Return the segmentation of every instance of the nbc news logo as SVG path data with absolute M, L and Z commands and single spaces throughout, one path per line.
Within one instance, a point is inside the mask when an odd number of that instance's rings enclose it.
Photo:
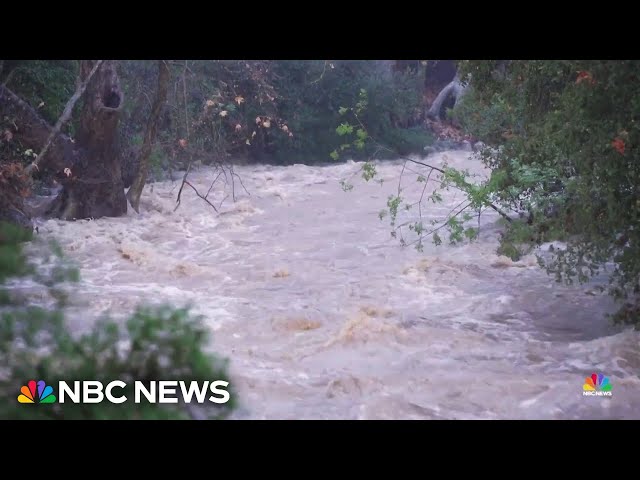
M 82 381 L 74 381 L 72 387 L 65 381 L 58 382 L 59 400 L 54 394 L 54 389 L 43 380 L 30 380 L 21 389 L 17 399 L 19 403 L 29 404 L 42 403 L 46 404 L 57 403 L 81 403 L 88 404 L 104 402 L 105 398 L 111 403 L 120 404 L 129 401 L 127 397 L 119 391 L 127 387 L 127 383 L 119 380 L 111 381 L 105 386 L 99 381 L 88 380 Z M 230 399 L 230 395 L 226 388 L 230 383 L 220 380 L 211 382 L 158 381 L 145 382 L 136 381 L 134 385 L 134 403 L 149 402 L 147 403 L 174 404 L 179 403 L 178 391 L 185 403 L 191 403 L 195 396 L 195 402 L 202 404 L 208 401 L 217 404 L 227 403 Z M 210 391 L 211 395 L 207 396 Z

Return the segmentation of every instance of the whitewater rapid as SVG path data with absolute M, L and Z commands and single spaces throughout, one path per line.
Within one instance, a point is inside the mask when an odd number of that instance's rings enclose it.
M 612 327 L 604 315 L 615 308 L 609 298 L 596 292 L 593 285 L 567 287 L 556 283 L 539 268 L 533 253 L 516 262 L 496 254 L 500 227 L 497 214 L 489 209 L 480 216 L 480 238 L 471 244 L 434 246 L 427 240 L 423 253 L 401 245 L 390 234 L 389 217 L 378 218 L 390 195 L 396 194 L 403 164 L 398 161 L 377 162 L 378 181 L 365 182 L 357 175 L 362 164 L 350 162 L 329 166 L 235 166 L 247 192 L 235 181 L 236 200 L 227 197 L 217 212 L 185 188 L 179 208 L 174 211 L 181 178 L 147 185 L 143 194 L 140 214 L 130 211 L 125 217 L 69 222 L 50 220 L 39 223 L 39 235 L 58 239 L 67 255 L 80 266 L 82 280 L 71 297 L 70 317 L 75 329 L 83 329 L 103 313 L 126 316 L 140 303 L 192 304 L 212 329 L 213 351 L 230 359 L 231 378 L 240 406 L 233 419 L 546 419 L 573 418 L 640 418 L 640 336 L 636 331 Z M 429 156 L 429 163 L 467 169 L 479 175 L 487 174 L 469 152 L 451 151 Z M 613 397 L 582 397 L 582 384 L 594 371 L 611 377 Z M 453 190 L 444 193 L 444 203 L 425 202 L 425 218 L 441 218 L 464 199 Z M 423 189 L 414 172 L 403 171 L 404 197 L 417 199 Z M 215 175 L 210 167 L 190 172 L 190 181 L 205 193 Z M 216 186 L 210 195 L 216 207 L 231 190 Z M 400 212 L 398 223 L 418 213 L 414 210 Z M 339 182 L 349 178 L 354 188 L 345 192 Z M 425 169 L 414 164 L 412 168 L 427 175 Z

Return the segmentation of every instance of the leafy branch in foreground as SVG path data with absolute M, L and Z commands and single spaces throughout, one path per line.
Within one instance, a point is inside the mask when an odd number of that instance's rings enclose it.
M 0 418 L 15 419 L 223 419 L 234 410 L 236 400 L 232 382 L 230 386 L 230 400 L 226 404 L 194 407 L 189 404 L 138 404 L 131 402 L 116 404 L 105 402 L 94 404 L 56 403 L 43 408 L 29 408 L 19 404 L 16 399 L 23 382 L 36 378 L 55 385 L 58 381 L 97 380 L 105 384 L 115 380 L 124 381 L 129 386 L 122 393 L 128 398 L 134 398 L 132 390 L 135 381 L 169 380 L 204 381 L 228 380 L 228 361 L 208 352 L 209 331 L 201 317 L 191 315 L 188 308 L 176 308 L 164 305 L 156 307 L 141 306 L 124 322 L 103 317 L 84 334 L 73 333 L 65 319 L 65 308 L 70 287 L 79 279 L 78 271 L 65 259 L 58 245 L 34 239 L 30 245 L 23 243 L 32 237 L 11 224 L 0 223 L 0 399 Z M 32 291 L 36 292 L 35 298 L 29 297 Z
M 337 135 L 344 138 L 343 144 L 329 155 L 334 160 L 338 160 L 340 156 L 354 150 L 363 150 L 367 144 L 374 146 L 374 159 L 381 151 L 403 161 L 396 192 L 387 199 L 387 209 L 381 211 L 379 215 L 380 219 L 389 218 L 392 237 L 398 238 L 403 246 L 415 245 L 418 250 L 423 250 L 424 238 L 431 237 L 435 245 L 442 244 L 441 230 L 447 230 L 449 243 L 455 244 L 463 241 L 476 239 L 479 233 L 479 220 L 483 209 L 489 208 L 495 210 L 508 222 L 513 221 L 502 208 L 495 205 L 493 198 L 495 179 L 474 183 L 469 172 L 456 169 L 445 164 L 441 168 L 413 158 L 401 155 L 379 142 L 369 134 L 362 120 L 362 115 L 368 103 L 366 90 L 361 90 L 358 103 L 352 108 L 342 107 L 338 111 L 344 119 L 336 129 Z M 435 218 L 427 219 L 426 215 L 428 203 L 440 204 L 444 201 L 441 192 L 451 189 L 462 192 L 465 196 L 465 200 L 454 206 L 444 215 L 440 215 Z M 341 181 L 342 188 L 347 191 L 354 187 L 349 181 L 358 174 L 367 182 L 376 178 L 377 171 L 371 159 L 363 163 L 360 169 L 349 178 Z M 408 201 L 405 197 L 407 187 L 405 182 L 410 175 L 419 183 L 423 184 L 416 201 Z M 407 212 L 415 207 L 418 215 L 398 224 L 399 212 Z M 405 238 L 407 230 L 415 235 L 415 239 L 409 241 Z M 468 221 L 478 218 L 478 227 L 469 226 Z

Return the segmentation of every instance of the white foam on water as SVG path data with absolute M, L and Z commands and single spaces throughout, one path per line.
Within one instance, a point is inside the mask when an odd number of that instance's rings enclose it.
M 610 329 L 604 316 L 614 308 L 606 297 L 585 294 L 586 287 L 559 286 L 538 267 L 532 254 L 516 262 L 496 254 L 499 226 L 496 211 L 483 212 L 479 240 L 471 244 L 434 246 L 427 240 L 421 253 L 412 248 L 402 248 L 390 234 L 388 218 L 378 219 L 390 195 L 396 195 L 403 163 L 390 161 L 375 164 L 382 182 L 365 182 L 358 176 L 362 163 L 348 162 L 331 166 L 243 166 L 234 168 L 250 194 L 236 184 L 236 202 L 217 189 L 210 196 L 219 213 L 185 188 L 180 206 L 175 210 L 179 181 L 154 183 L 143 191 L 140 215 L 130 211 L 125 217 L 74 222 L 46 221 L 40 225 L 40 235 L 58 239 L 68 256 L 80 265 L 82 280 L 72 299 L 74 318 L 83 325 L 106 310 L 125 316 L 140 302 L 192 303 L 214 332 L 212 349 L 231 359 L 231 375 L 239 393 L 241 407 L 235 418 L 611 418 L 640 418 L 639 333 Z M 612 377 L 613 398 L 582 398 L 582 382 L 595 369 Z M 427 162 L 467 169 L 478 175 L 487 175 L 481 164 L 464 152 L 453 151 L 430 156 Z M 462 201 L 461 193 L 443 191 L 443 204 L 425 203 L 424 221 L 441 218 Z M 417 200 L 424 184 L 416 181 L 417 174 L 404 171 L 404 198 Z M 215 173 L 205 168 L 191 173 L 196 188 L 206 192 Z M 398 223 L 417 219 L 416 207 L 398 214 Z M 345 193 L 338 182 L 348 178 L 355 188 Z M 414 165 L 410 168 L 425 174 L 425 169 Z

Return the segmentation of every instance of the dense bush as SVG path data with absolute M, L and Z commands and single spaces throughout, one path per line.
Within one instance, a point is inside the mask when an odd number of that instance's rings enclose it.
M 505 206 L 527 212 L 528 222 L 505 236 L 510 242 L 544 242 L 560 238 L 568 241 L 568 249 L 555 249 L 551 260 L 540 263 L 561 282 L 586 281 L 595 275 L 608 269 L 611 281 L 609 292 L 624 303 L 615 319 L 638 324 L 640 308 L 640 233 L 637 227 L 640 223 L 640 155 L 637 147 L 640 143 L 640 90 L 636 87 L 640 76 L 640 61 L 578 61 L 549 60 L 499 62 L 475 61 L 461 62 L 462 73 L 471 75 L 471 91 L 453 114 L 468 131 L 496 148 L 484 150 L 483 159 L 493 169 L 492 186 L 494 198 Z
M 54 124 L 68 100 L 74 92 L 77 72 L 79 62 L 70 60 L 6 60 L 0 62 L 0 81 L 39 111 L 44 119 Z
M 176 62 L 172 65 L 173 85 L 169 92 L 168 107 L 159 133 L 157 163 L 167 169 L 170 165 L 182 167 L 190 161 L 208 163 L 230 159 L 283 164 L 325 162 L 329 160 L 328 154 L 340 144 L 334 133 L 341 106 L 354 104 L 363 88 L 368 92 L 370 103 L 366 120 L 371 133 L 391 147 L 404 153 L 420 151 L 432 139 L 421 125 L 424 72 L 408 70 L 394 73 L 386 66 L 374 61 L 279 60 L 275 61 L 226 61 L 198 61 Z M 144 130 L 155 80 L 155 62 L 123 61 L 121 71 L 128 101 L 122 134 L 128 145 L 139 144 Z M 352 151 L 353 156 L 362 157 L 372 152 Z
M 248 60 L 187 60 L 170 61 L 171 78 L 166 107 L 157 134 L 151 158 L 151 180 L 163 178 L 171 170 L 184 168 L 191 162 L 206 164 L 231 161 L 267 162 L 279 164 L 328 162 L 330 153 L 341 144 L 335 134 L 340 108 L 355 103 L 362 89 L 366 90 L 370 103 L 364 119 L 371 135 L 400 154 L 419 152 L 433 140 L 423 125 L 425 68 L 418 62 L 411 68 L 391 70 L 389 62 L 353 60 Z M 49 123 L 54 124 L 75 89 L 79 61 L 0 61 L 0 81 L 38 110 Z M 156 87 L 158 62 L 147 60 L 124 60 L 119 63 L 119 73 L 124 95 L 124 112 L 119 129 L 123 176 L 127 186 L 134 174 Z M 3 134 L 13 132 L 13 127 L 0 118 L 0 162 L 32 162 L 38 152 L 29 151 Z M 74 110 L 73 118 L 62 129 L 72 136 L 82 104 L 81 100 Z M 358 159 L 372 156 L 375 150 L 345 152 Z
M 277 61 L 274 66 L 278 79 L 276 83 L 278 90 L 288 92 L 279 105 L 283 117 L 288 119 L 290 127 L 297 133 L 293 143 L 276 142 L 281 162 L 302 162 L 327 161 L 330 153 L 341 145 L 342 140 L 335 135 L 335 128 L 341 120 L 340 108 L 354 105 L 358 101 L 362 90 L 367 93 L 368 106 L 362 118 L 370 135 L 399 153 L 406 154 L 420 151 L 433 140 L 421 124 L 424 72 L 408 70 L 392 73 L 376 61 L 337 61 L 333 62 L 317 61 Z M 370 158 L 375 149 L 366 148 L 361 151 L 353 148 L 348 153 L 356 159 Z

